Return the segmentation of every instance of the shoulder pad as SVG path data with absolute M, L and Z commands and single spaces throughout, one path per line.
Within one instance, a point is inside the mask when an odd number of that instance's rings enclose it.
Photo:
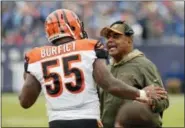
M 32 49 L 25 54 L 25 57 L 28 63 L 33 63 L 40 60 L 41 59 L 41 55 L 40 52 L 41 48 L 40 47 L 36 47 Z

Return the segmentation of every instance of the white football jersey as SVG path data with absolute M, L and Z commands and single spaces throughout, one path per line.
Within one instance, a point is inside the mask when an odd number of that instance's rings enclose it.
M 96 87 L 95 88 L 92 74 L 93 70 L 93 63 L 97 57 L 96 49 L 95 46 L 101 46 L 101 44 L 98 44 L 96 40 L 91 40 L 85 39 L 83 40 L 79 40 L 67 43 L 62 45 L 56 46 L 48 46 L 38 47 L 33 49 L 26 54 L 26 59 L 27 65 L 25 68 L 26 72 L 28 72 L 35 76 L 40 83 L 42 87 L 46 100 L 47 111 L 49 117 L 49 121 L 58 120 L 86 119 L 100 119 L 100 115 L 99 100 Z

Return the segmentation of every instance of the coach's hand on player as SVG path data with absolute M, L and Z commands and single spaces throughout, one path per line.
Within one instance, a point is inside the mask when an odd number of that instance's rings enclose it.
M 144 96 L 141 96 L 135 99 L 138 101 L 143 102 L 149 104 L 149 105 L 153 103 L 153 99 L 154 100 L 166 99 L 167 97 L 167 91 L 165 91 L 165 89 L 161 87 L 152 85 L 148 85 L 150 86 L 147 86 L 141 90 L 145 92 Z

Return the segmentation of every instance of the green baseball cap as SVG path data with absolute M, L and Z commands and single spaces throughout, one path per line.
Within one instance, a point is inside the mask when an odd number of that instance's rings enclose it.
M 126 36 L 130 36 L 134 34 L 134 32 L 132 28 L 126 23 L 124 22 L 126 21 L 118 21 L 114 22 L 111 26 L 110 24 L 110 27 L 105 27 L 100 31 L 100 35 L 106 38 L 107 38 L 108 33 L 112 32 L 111 31 L 122 35 L 125 34 Z

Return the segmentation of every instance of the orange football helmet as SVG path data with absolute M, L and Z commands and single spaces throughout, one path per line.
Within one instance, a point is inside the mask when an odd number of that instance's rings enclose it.
M 75 39 L 80 39 L 87 38 L 87 35 L 85 31 L 84 30 L 83 22 L 80 21 L 78 17 L 73 11 L 65 9 L 58 9 L 49 14 L 47 18 L 46 17 L 45 26 L 46 35 L 47 37 L 49 42 L 52 42 L 57 39 L 65 37 L 71 37 Z

